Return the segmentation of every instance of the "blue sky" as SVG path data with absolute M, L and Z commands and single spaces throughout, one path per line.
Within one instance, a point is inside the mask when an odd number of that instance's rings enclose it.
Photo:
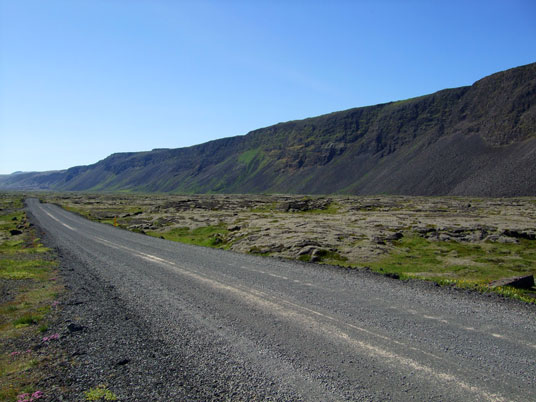
M 299 119 L 345 109 L 419 96 L 445 88 L 469 85 L 488 74 L 536 61 L 536 2 L 531 0 L 477 1 L 313 1 L 282 1 L 64 0 L 0 0 L 0 174 L 22 171 L 61 169 L 95 162 L 112 153 L 188 146 L 219 138 L 245 134 L 249 131 L 284 121 Z

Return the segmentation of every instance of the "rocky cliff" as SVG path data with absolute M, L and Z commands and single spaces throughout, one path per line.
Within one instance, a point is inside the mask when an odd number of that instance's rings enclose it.
M 504 196 L 536 195 L 536 63 L 493 74 L 478 81 L 471 86 L 445 90 L 408 100 L 352 109 L 303 120 L 283 123 L 253 131 L 246 135 L 222 139 L 187 148 L 164 149 L 135 153 L 117 153 L 92 165 L 75 167 L 62 171 L 14 174 L 0 177 L 0 189 L 25 189 L 202 193 L 317 193 L 439 195 Z

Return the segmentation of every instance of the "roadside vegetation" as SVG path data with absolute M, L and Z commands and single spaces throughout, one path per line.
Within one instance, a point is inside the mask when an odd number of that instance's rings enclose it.
M 414 236 L 395 241 L 393 251 L 388 255 L 368 264 L 374 271 L 403 279 L 415 278 L 429 280 L 442 285 L 453 285 L 465 288 L 470 288 L 483 292 L 491 291 L 528 302 L 536 303 L 536 289 L 517 289 L 510 287 L 502 287 L 490 288 L 489 282 L 503 278 L 536 274 L 536 240 L 520 239 L 518 243 L 508 244 L 485 242 L 475 244 L 452 241 L 433 241 Z
M 265 195 L 119 195 L 49 194 L 44 199 L 90 219 L 152 236 L 194 245 L 234 250 L 240 252 L 369 270 L 403 280 L 416 279 L 431 281 L 443 285 L 474 289 L 481 292 L 493 292 L 532 303 L 536 302 L 536 289 L 516 289 L 512 287 L 491 287 L 490 282 L 498 279 L 536 274 L 536 201 L 530 198 L 496 199 L 385 196 L 369 197 Z
M 56 360 L 60 351 L 52 345 L 60 336 L 49 329 L 51 317 L 58 304 L 57 297 L 64 290 L 57 276 L 55 255 L 41 243 L 34 229 L 30 224 L 23 209 L 23 199 L 21 195 L 7 194 L 0 194 L 0 382 L 0 401 L 24 401 L 37 400 L 45 397 L 47 390 L 38 388 L 37 384 L 47 376 L 47 367 L 51 360 Z
M 195 245 L 210 247 L 227 249 L 228 247 L 227 235 L 229 232 L 224 225 L 217 225 L 213 226 L 205 226 L 192 229 L 185 227 L 176 228 L 163 232 L 147 232 L 146 234 L 156 237 L 160 237 L 169 240 Z

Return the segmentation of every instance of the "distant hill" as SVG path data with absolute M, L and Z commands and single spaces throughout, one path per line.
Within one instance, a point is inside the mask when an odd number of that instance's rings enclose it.
M 303 120 L 282 123 L 253 131 L 243 136 L 225 138 L 186 148 L 172 149 L 157 149 L 145 152 L 114 154 L 92 165 L 74 167 L 63 171 L 20 173 L 0 177 L 0 189 L 21 189 L 201 193 L 314 193 L 440 195 L 504 196 L 536 195 L 536 63 L 493 74 L 478 81 L 471 86 L 443 90 L 433 94 L 407 100 L 341 111 Z

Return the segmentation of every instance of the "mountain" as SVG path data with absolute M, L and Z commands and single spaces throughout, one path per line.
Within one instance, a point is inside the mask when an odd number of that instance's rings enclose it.
M 24 189 L 201 193 L 314 193 L 375 194 L 505 196 L 536 195 L 536 63 L 489 75 L 470 86 L 444 90 L 417 98 L 337 112 L 303 120 L 286 122 L 253 131 L 243 136 L 225 138 L 186 148 L 164 149 L 133 153 L 116 153 L 90 166 L 78 166 L 63 171 L 20 173 L 0 177 L 0 189 Z

